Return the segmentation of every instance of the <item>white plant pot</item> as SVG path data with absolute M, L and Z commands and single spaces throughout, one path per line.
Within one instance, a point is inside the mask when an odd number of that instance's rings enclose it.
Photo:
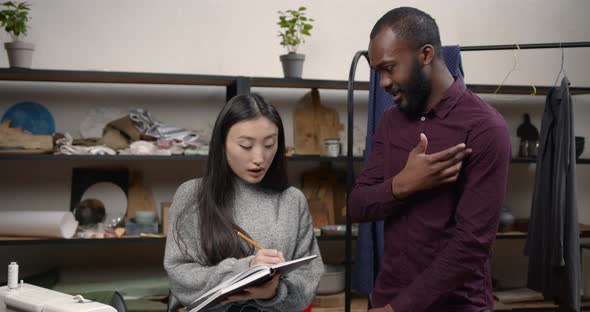
M 5 48 L 7 51 L 9 62 L 10 68 L 31 68 L 34 48 L 34 45 L 30 43 L 18 41 L 11 42 L 5 43 Z

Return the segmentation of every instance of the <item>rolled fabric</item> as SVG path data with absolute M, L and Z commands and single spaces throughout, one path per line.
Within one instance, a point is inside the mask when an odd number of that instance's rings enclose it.
M 44 237 L 70 238 L 75 234 L 78 224 L 71 212 L 67 211 L 0 211 L 0 235 L 9 236 Z

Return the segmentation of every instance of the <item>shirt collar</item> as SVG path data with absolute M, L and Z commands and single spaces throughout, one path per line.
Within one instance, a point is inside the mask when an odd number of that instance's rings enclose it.
M 466 89 L 466 87 L 461 77 L 457 76 L 454 81 L 452 85 L 448 89 L 445 95 L 432 109 L 430 113 L 434 113 L 438 118 L 442 119 L 446 118 L 448 114 L 454 107 L 463 94 Z

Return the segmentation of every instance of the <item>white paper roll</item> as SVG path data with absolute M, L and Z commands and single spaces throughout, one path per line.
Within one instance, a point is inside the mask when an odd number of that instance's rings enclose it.
M 47 237 L 70 238 L 75 234 L 78 223 L 71 212 L 67 211 L 0 211 L 0 235 L 13 236 Z

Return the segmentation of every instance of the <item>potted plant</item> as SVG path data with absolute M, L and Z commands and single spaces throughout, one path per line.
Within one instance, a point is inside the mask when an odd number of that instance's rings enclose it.
M 0 24 L 7 33 L 11 35 L 13 42 L 8 42 L 4 44 L 7 51 L 9 60 L 10 67 L 30 68 L 32 63 L 32 56 L 34 48 L 33 44 L 21 41 L 22 38 L 27 34 L 29 17 L 28 15 L 30 8 L 29 4 L 25 2 L 19 2 L 9 1 L 2 3 L 3 8 L 0 11 Z
M 283 67 L 284 74 L 286 78 L 301 78 L 302 74 L 303 64 L 305 58 L 305 54 L 298 54 L 297 50 L 301 43 L 305 43 L 304 36 L 311 36 L 310 31 L 313 27 L 311 24 L 314 20 L 305 16 L 306 8 L 302 6 L 297 10 L 279 11 L 279 22 L 277 23 L 280 27 L 279 36 L 281 40 L 280 44 L 287 48 L 288 53 L 280 56 Z

